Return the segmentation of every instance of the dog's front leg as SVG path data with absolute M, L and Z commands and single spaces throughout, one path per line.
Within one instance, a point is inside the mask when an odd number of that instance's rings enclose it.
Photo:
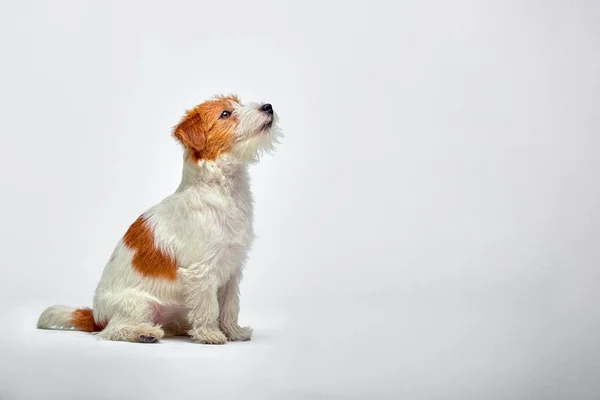
M 237 271 L 229 280 L 229 281 L 218 290 L 218 296 L 220 312 L 219 317 L 219 324 L 220 328 L 225 334 L 230 341 L 246 341 L 251 339 L 252 333 L 252 328 L 248 327 L 240 327 L 238 323 L 239 305 L 239 283 L 241 276 L 241 271 Z
M 226 336 L 219 330 L 219 306 L 217 293 L 218 287 L 216 280 L 210 269 L 202 266 L 191 266 L 188 268 L 181 268 L 179 272 L 182 283 L 185 306 L 187 310 L 189 323 L 191 328 L 188 333 L 195 342 L 207 344 L 224 344 L 227 340 Z

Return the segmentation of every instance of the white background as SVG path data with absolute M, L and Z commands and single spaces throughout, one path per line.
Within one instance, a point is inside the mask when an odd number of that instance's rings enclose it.
M 593 1 L 414 1 L 410 2 L 274 1 L 23 1 L 3 2 L 0 11 L 0 211 L 1 268 L 0 399 L 231 399 L 600 399 L 600 3 Z M 217 93 L 233 93 L 245 100 L 272 102 L 286 136 L 276 153 L 252 168 L 258 238 L 242 284 L 242 321 L 255 327 L 254 341 L 216 346 L 194 345 L 185 340 L 167 340 L 159 346 L 100 342 L 91 334 L 34 330 L 38 314 L 49 304 L 91 305 L 93 291 L 114 245 L 139 214 L 175 190 L 181 174 L 181 151 L 169 134 L 185 110 Z

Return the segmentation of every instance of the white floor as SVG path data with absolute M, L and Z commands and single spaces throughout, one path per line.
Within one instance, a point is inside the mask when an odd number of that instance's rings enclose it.
M 306 301 L 279 301 L 275 304 L 263 305 L 243 314 L 243 322 L 251 320 L 256 334 L 251 342 L 212 346 L 192 344 L 184 338 L 168 339 L 157 345 L 98 341 L 92 334 L 67 331 L 41 331 L 33 328 L 43 304 L 28 304 L 0 309 L 4 325 L 0 339 L 0 400 L 32 399 L 301 399 L 570 399 L 600 399 L 598 348 L 597 334 L 573 327 L 569 334 L 553 335 L 552 323 L 547 314 L 537 312 L 541 302 L 496 299 L 492 296 L 471 294 L 464 296 L 439 293 L 437 300 L 427 299 L 423 293 L 412 292 L 393 298 L 386 294 Z

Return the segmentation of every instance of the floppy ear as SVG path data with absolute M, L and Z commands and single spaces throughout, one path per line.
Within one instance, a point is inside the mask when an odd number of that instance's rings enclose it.
M 194 113 L 186 116 L 175 128 L 173 134 L 184 146 L 200 152 L 204 147 L 206 139 L 206 136 L 198 113 Z

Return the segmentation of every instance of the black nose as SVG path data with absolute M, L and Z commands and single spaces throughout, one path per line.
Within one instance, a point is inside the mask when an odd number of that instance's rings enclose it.
M 272 105 L 268 103 L 266 103 L 260 107 L 260 110 L 269 114 L 272 115 L 274 111 L 273 110 Z

